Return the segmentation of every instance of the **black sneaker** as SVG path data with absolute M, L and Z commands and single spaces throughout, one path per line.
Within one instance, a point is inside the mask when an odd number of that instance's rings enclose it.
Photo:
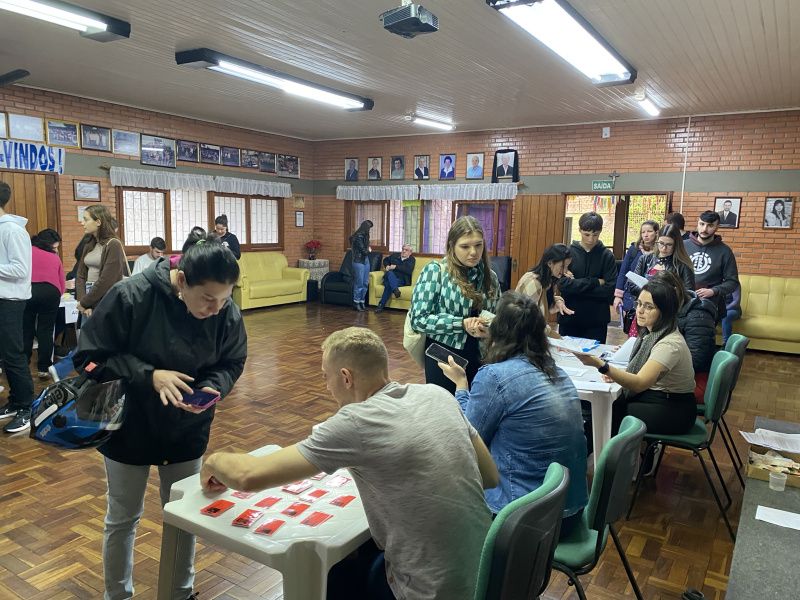
M 396 298 L 400 298 L 401 294 L 401 292 L 399 289 L 395 289 L 393 292 L 394 297 Z
M 30 421 L 31 413 L 30 409 L 18 410 L 13 420 L 6 424 L 3 430 L 7 433 L 15 433 L 30 429 Z
M 384 311 L 384 306 L 380 304 L 374 309 L 374 311 L 377 315 L 378 314 Z
M 17 409 L 13 409 L 9 404 L 7 404 L 0 408 L 0 419 L 3 419 L 15 417 L 17 413 Z

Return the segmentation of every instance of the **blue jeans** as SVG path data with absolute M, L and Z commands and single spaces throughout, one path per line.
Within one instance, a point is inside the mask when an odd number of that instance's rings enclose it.
M 399 289 L 400 285 L 399 277 L 392 271 L 386 271 L 383 281 L 384 285 L 384 291 L 379 303 L 380 306 L 385 306 L 388 301 L 395 290 Z
M 353 262 L 353 301 L 356 303 L 362 303 L 365 301 L 367 292 L 370 268 L 368 258 L 365 257 L 362 262 Z
M 733 321 L 740 319 L 740 311 L 736 309 L 728 309 L 726 314 L 722 320 L 722 340 L 723 346 L 727 341 L 732 334 Z

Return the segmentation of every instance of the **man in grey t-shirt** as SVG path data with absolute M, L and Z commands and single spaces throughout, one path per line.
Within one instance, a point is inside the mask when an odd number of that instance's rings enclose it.
M 462 600 L 473 596 L 481 550 L 491 520 L 481 489 L 497 486 L 499 475 L 486 447 L 464 417 L 454 397 L 435 385 L 399 384 L 388 380 L 388 352 L 379 337 L 369 329 L 352 327 L 333 333 L 323 344 L 322 368 L 328 389 L 341 408 L 335 415 L 319 425 L 306 440 L 263 458 L 231 453 L 214 453 L 205 461 L 200 479 L 206 491 L 222 491 L 228 487 L 246 491 L 259 490 L 310 476 L 322 470 L 329 473 L 348 467 L 358 488 L 374 541 L 385 553 L 387 582 L 397 599 L 430 600 Z

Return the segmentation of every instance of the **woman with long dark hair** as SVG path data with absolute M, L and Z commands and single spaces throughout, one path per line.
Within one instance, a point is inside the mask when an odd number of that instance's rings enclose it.
M 440 261 L 432 261 L 423 268 L 413 290 L 410 322 L 412 329 L 426 336 L 425 349 L 435 342 L 469 361 L 466 370 L 468 381 L 472 381 L 480 365 L 481 359 L 480 339 L 488 336 L 488 322 L 486 315 L 481 316 L 482 311 L 493 313 L 500 296 L 500 288 L 496 274 L 492 271 L 481 225 L 473 216 L 462 216 L 455 221 L 448 232 L 445 258 Z M 438 385 L 453 393 L 456 387 L 442 372 L 436 360 L 425 355 L 425 382 Z
M 640 235 L 637 241 L 632 243 L 625 254 L 617 276 L 613 305 L 615 312 L 621 306 L 623 311 L 633 310 L 636 298 L 628 290 L 626 286 L 627 282 L 626 275 L 629 271 L 633 271 L 641 257 L 652 254 L 656 248 L 656 241 L 659 229 L 659 223 L 653 220 L 647 220 L 640 225 Z
M 215 218 L 215 231 L 223 246 L 229 248 L 237 260 L 241 258 L 241 252 L 240 243 L 236 235 L 230 232 L 228 226 L 228 217 L 224 213 Z
M 575 314 L 572 310 L 567 307 L 564 300 L 558 293 L 557 285 L 560 278 L 569 276 L 569 265 L 572 259 L 569 247 L 565 244 L 558 243 L 546 248 L 538 264 L 520 278 L 515 290 L 532 298 L 541 311 L 546 323 L 551 314 Z M 547 325 L 546 330 L 548 337 L 562 337 Z
M 786 213 L 785 201 L 777 198 L 773 203 L 772 210 L 765 215 L 765 227 L 786 228 L 790 227 L 790 217 Z
M 373 226 L 372 220 L 365 220 L 360 225 L 356 231 L 350 236 L 349 241 L 351 245 L 351 251 L 353 270 L 353 300 L 354 308 L 358 311 L 362 311 L 366 310 L 365 303 L 368 287 L 370 267 L 369 260 L 369 255 L 371 251 L 370 242 L 370 231 Z
M 138 277 L 132 277 L 112 288 L 84 326 L 74 361 L 81 368 L 91 361 L 99 365 L 109 378 L 122 378 L 126 384 L 126 412 L 122 426 L 98 449 L 104 456 L 108 486 L 103 548 L 105 598 L 129 598 L 133 596 L 133 546 L 151 465 L 158 466 L 162 507 L 168 500 L 171 484 L 199 472 L 216 407 L 199 408 L 183 400 L 196 389 L 225 398 L 242 372 L 247 354 L 247 340 L 241 313 L 230 297 L 240 271 L 235 256 L 212 235 L 195 243 L 182 255 L 178 268 L 170 271 L 169 261 L 162 257 Z M 169 592 L 171 598 L 192 598 L 194 535 L 179 532 L 175 588 Z
M 55 324 L 59 309 L 60 299 L 65 290 L 65 276 L 62 262 L 56 251 L 62 239 L 57 231 L 48 228 L 41 231 L 31 239 L 32 251 L 31 298 L 27 300 L 23 316 L 23 335 L 24 349 L 29 362 L 31 358 L 34 334 L 38 342 L 37 359 L 37 368 L 39 379 L 49 378 L 48 369 L 53 363 L 54 336 Z
M 545 331 L 545 319 L 533 298 L 518 292 L 506 292 L 499 301 L 496 315 L 489 326 L 488 347 L 484 362 L 470 386 L 464 370 L 450 359 L 449 364 L 440 364 L 441 371 L 456 385 L 456 398 L 470 423 L 475 427 L 489 448 L 500 474 L 500 485 L 485 492 L 487 502 L 493 513 L 498 513 L 505 505 L 539 487 L 551 462 L 557 462 L 569 468 L 570 483 L 563 515 L 568 521 L 562 525 L 562 535 L 579 519 L 587 500 L 586 464 L 587 450 L 581 415 L 581 406 L 577 391 L 567 374 L 557 367 L 550 353 Z

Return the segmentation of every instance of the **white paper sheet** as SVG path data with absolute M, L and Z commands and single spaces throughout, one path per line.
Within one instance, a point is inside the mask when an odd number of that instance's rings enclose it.
M 626 274 L 626 278 L 630 281 L 635 285 L 641 288 L 648 283 L 648 279 L 631 271 Z
M 560 339 L 552 338 L 548 338 L 550 345 L 578 353 L 589 354 L 595 356 L 599 356 L 603 353 L 598 341 L 585 338 L 576 338 L 567 336 Z
M 755 516 L 756 520 L 759 520 L 775 524 L 782 527 L 794 529 L 800 531 L 800 514 L 758 505 Z
M 619 365 L 627 365 L 630 360 L 631 355 L 636 342 L 637 338 L 628 338 L 624 344 L 610 357 L 609 362 Z
M 787 434 L 760 428 L 753 433 L 739 431 L 745 440 L 751 444 L 758 445 L 780 451 L 796 453 L 800 453 L 800 434 Z
M 586 369 L 577 368 L 565 366 L 561 366 L 561 369 L 570 377 L 579 377 L 586 372 Z

